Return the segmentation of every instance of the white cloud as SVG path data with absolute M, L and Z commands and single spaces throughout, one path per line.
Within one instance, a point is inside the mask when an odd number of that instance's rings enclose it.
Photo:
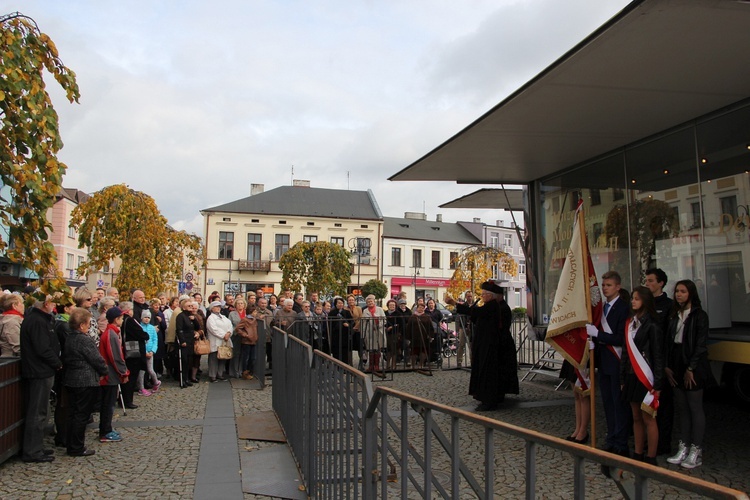
M 251 183 L 263 183 L 269 189 L 289 183 L 292 164 L 297 178 L 309 179 L 315 187 L 372 189 L 385 216 L 402 216 L 404 211 L 426 211 L 431 218 L 440 211 L 446 220 L 469 220 L 478 213 L 489 223 L 505 217 L 496 212 L 438 210 L 437 206 L 477 188 L 449 183 L 393 183 L 385 180 L 442 143 L 573 46 L 626 4 L 624 0 L 591 1 L 521 0 L 460 2 L 296 2 L 190 1 L 136 2 L 27 0 L 22 7 L 55 42 L 65 63 L 77 73 L 82 96 L 80 105 L 69 105 L 52 80 L 48 85 L 59 114 L 65 147 L 60 156 L 69 168 L 64 184 L 90 192 L 121 182 L 155 197 L 160 209 L 174 226 L 202 233 L 198 210 L 248 196 Z

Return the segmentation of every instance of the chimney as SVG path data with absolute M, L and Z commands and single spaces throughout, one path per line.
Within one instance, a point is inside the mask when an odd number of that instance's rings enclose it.
M 252 196 L 263 193 L 264 191 L 264 184 L 257 184 L 253 183 L 252 185 L 251 183 L 251 196 Z
M 436 217 L 436 222 L 443 222 L 442 219 L 442 214 L 437 214 Z
M 514 229 L 516 228 L 516 224 L 515 222 L 511 222 L 511 228 L 515 228 Z
M 502 220 L 497 220 L 496 223 L 496 225 L 500 227 L 504 227 L 504 221 Z
M 310 181 L 308 180 L 294 179 L 293 182 L 293 186 L 296 187 L 305 187 L 309 188 L 310 186 Z
M 426 214 L 417 212 L 405 212 L 404 218 L 408 219 L 419 220 L 426 220 Z
M 479 218 L 475 217 L 474 219 L 473 217 L 473 223 L 481 223 L 481 218 Z

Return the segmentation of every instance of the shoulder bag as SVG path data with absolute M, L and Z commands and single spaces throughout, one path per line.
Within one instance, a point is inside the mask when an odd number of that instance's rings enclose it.
M 210 353 L 210 343 L 208 339 L 204 336 L 200 336 L 200 338 L 195 340 L 194 345 L 194 353 L 197 355 L 206 355 Z
M 223 360 L 228 360 L 232 359 L 233 351 L 232 347 L 228 345 L 225 340 L 221 345 L 218 346 L 218 350 L 217 355 L 218 359 Z

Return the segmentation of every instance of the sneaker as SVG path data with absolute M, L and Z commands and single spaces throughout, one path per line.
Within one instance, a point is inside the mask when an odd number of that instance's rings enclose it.
M 701 448 L 695 445 L 691 445 L 688 453 L 686 458 L 680 463 L 681 467 L 688 469 L 692 469 L 702 465 L 702 452 Z
M 151 391 L 152 394 L 158 391 L 161 385 L 161 381 L 157 381 L 157 382 L 153 387 Z
M 145 396 L 145 397 L 153 395 L 152 394 L 152 392 L 147 389 L 140 389 L 137 393 L 141 396 Z
M 678 446 L 678 450 L 676 454 L 668 458 L 667 457 L 667 462 L 675 465 L 680 464 L 687 458 L 688 454 L 688 449 L 684 442 L 680 440 Z
M 118 442 L 122 440 L 122 437 L 117 433 L 113 431 L 102 437 L 100 437 L 100 442 L 104 443 L 111 442 Z

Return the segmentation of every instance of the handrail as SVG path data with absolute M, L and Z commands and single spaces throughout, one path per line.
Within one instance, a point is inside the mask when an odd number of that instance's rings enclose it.
M 636 482 L 643 477 L 651 479 L 712 498 L 745 500 L 749 497 L 743 492 L 714 483 L 617 455 L 584 445 L 573 443 L 560 438 L 475 414 L 401 391 L 383 386 L 377 386 L 364 417 L 369 420 L 376 416 L 382 396 L 389 395 L 431 411 L 436 411 L 456 418 L 523 439 L 528 443 L 534 443 L 557 449 L 571 454 L 575 457 L 631 472 L 636 476 Z M 527 446 L 527 465 L 529 461 L 529 446 Z

